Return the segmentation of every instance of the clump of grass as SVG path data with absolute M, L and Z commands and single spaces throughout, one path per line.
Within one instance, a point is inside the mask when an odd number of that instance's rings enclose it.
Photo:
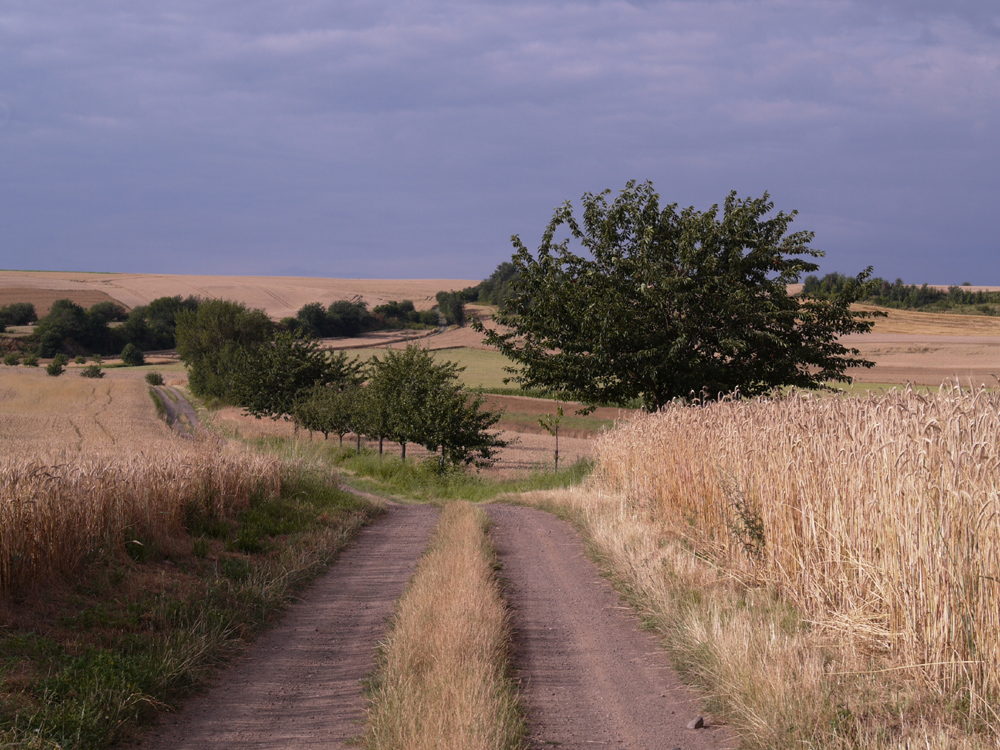
M 488 522 L 483 512 L 465 503 L 446 504 L 431 542 L 407 590 L 398 603 L 391 629 L 380 650 L 379 668 L 370 688 L 369 727 L 362 744 L 371 750 L 449 750 L 511 750 L 523 747 L 524 727 L 519 715 L 515 689 L 508 675 L 509 622 L 494 570 L 494 553 L 486 535 Z

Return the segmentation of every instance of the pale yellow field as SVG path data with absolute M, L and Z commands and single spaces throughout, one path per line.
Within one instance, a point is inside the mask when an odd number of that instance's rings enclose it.
M 108 369 L 103 379 L 81 378 L 75 368 L 58 377 L 49 377 L 42 368 L 0 367 L 0 456 L 41 458 L 53 460 L 81 455 L 111 454 L 123 451 L 169 449 L 177 440 L 164 422 L 159 419 L 141 372 Z
M 244 302 L 248 307 L 263 309 L 274 319 L 294 315 L 305 303 L 318 302 L 328 305 L 333 301 L 360 296 L 371 307 L 393 300 L 411 299 L 418 310 L 431 309 L 436 303 L 435 296 L 438 291 L 460 289 L 477 284 L 481 280 L 441 279 L 392 280 L 354 279 L 333 279 L 302 277 L 199 276 L 193 275 L 82 273 L 58 272 L 0 271 L 0 300 L 4 289 L 28 289 L 78 291 L 100 291 L 129 308 L 145 304 L 161 296 L 190 295 L 207 299 L 226 299 Z

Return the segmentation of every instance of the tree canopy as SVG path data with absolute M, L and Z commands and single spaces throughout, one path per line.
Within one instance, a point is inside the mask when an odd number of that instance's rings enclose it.
M 814 233 L 787 231 L 796 213 L 776 213 L 767 192 L 760 198 L 739 198 L 734 191 L 726 199 L 721 214 L 717 205 L 704 212 L 671 204 L 661 208 L 652 184 L 632 181 L 609 203 L 609 191 L 584 194 L 582 224 L 568 201 L 556 210 L 534 255 L 515 234 L 511 291 L 494 319 L 497 328 L 474 323 L 490 343 L 514 361 L 512 377 L 524 387 L 569 392 L 583 401 L 621 403 L 639 398 L 647 409 L 657 409 L 675 398 L 709 397 L 736 392 L 751 396 L 789 385 L 815 389 L 828 380 L 848 380 L 847 368 L 873 366 L 837 340 L 841 334 L 869 332 L 874 314 L 850 310 L 870 273 L 869 269 L 828 299 L 789 295 L 787 287 L 818 267 L 812 259 L 824 254 L 810 246 Z M 567 238 L 556 240 L 559 229 L 569 230 Z M 572 242 L 582 247 L 580 255 L 571 248 Z
M 247 350 L 264 345 L 272 339 L 272 323 L 263 310 L 249 310 L 242 303 L 225 300 L 210 300 L 200 305 L 197 310 L 184 309 L 176 315 L 176 346 L 178 355 L 188 367 L 190 388 L 198 397 L 231 398 L 237 358 Z

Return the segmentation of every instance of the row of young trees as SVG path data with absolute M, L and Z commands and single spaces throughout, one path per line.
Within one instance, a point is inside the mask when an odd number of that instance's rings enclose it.
M 405 456 L 406 445 L 416 443 L 439 453 L 441 463 L 489 465 L 506 443 L 491 431 L 502 414 L 484 408 L 484 395 L 463 393 L 458 378 L 460 368 L 451 362 L 437 363 L 429 352 L 414 346 L 402 351 L 391 350 L 364 363 L 321 349 L 317 341 L 294 331 L 276 330 L 262 310 L 250 310 L 240 303 L 214 299 L 178 317 L 177 352 L 188 367 L 190 388 L 198 396 L 240 405 L 257 418 L 292 419 L 307 429 L 342 436 L 349 433 L 378 440 L 380 453 L 386 440 L 399 443 Z

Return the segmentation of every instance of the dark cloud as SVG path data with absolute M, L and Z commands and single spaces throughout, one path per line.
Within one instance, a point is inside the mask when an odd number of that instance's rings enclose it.
M 534 244 L 556 203 L 634 179 L 652 179 L 666 201 L 708 207 L 733 190 L 758 195 L 768 189 L 780 209 L 800 209 L 797 226 L 817 231 L 816 245 L 829 251 L 823 270 L 855 271 L 871 263 L 881 275 L 942 282 L 970 280 L 997 283 L 992 203 L 998 188 L 997 104 L 1000 100 L 1000 14 L 985 2 L 936 3 L 929 0 L 752 0 L 661 2 L 362 3 L 162 2 L 150 7 L 118 2 L 28 4 L 22 0 L 0 9 L 0 212 L 5 230 L 2 266 L 228 273 L 304 273 L 356 276 L 483 276 L 508 255 L 510 233 Z

